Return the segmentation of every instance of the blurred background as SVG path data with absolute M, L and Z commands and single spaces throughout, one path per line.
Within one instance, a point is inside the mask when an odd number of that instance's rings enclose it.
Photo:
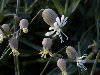
M 98 50 L 99 48 L 99 42 L 100 44 L 99 35 L 100 17 L 100 0 L 18 0 L 20 1 L 18 15 L 21 19 L 25 18 L 29 20 L 27 21 L 31 22 L 32 19 L 37 13 L 39 11 L 42 9 L 49 8 L 53 9 L 58 15 L 60 18 L 63 14 L 64 15 L 67 17 L 68 17 L 68 21 L 66 25 L 62 29 L 65 34 L 69 37 L 69 40 L 65 40 L 65 38 L 64 37 L 65 42 L 61 44 L 59 38 L 55 38 L 57 39 L 53 40 L 53 44 L 51 50 L 54 53 L 62 49 L 63 47 L 68 46 L 73 46 L 78 52 L 81 57 L 84 53 L 89 54 L 92 52 L 93 52 L 91 48 L 88 48 L 89 45 L 93 44 L 93 39 L 98 45 Z M 40 57 L 42 56 L 38 54 L 42 48 L 42 39 L 46 37 L 45 34 L 48 30 L 50 26 L 45 23 L 42 17 L 42 13 L 40 13 L 33 21 L 28 27 L 29 31 L 27 34 L 22 34 L 19 39 L 18 49 L 20 53 L 19 58 L 20 75 L 39 75 L 45 66 L 50 57 L 48 55 L 46 59 Z M 11 28 L 14 24 L 14 18 L 13 14 L 17 14 L 16 13 L 17 0 L 0 0 L 0 25 L 5 24 L 9 24 L 9 25 Z M 9 55 L 10 50 L 9 52 L 4 55 L 2 59 L 0 59 L 0 75 L 7 75 L 7 74 L 11 75 L 15 75 L 13 54 Z M 52 58 L 43 75 L 61 75 L 61 72 L 57 66 L 56 63 L 58 59 L 56 58 Z M 67 62 L 66 66 L 68 74 L 71 75 L 80 75 L 81 69 L 77 69 L 79 68 L 75 65 L 77 64 L 72 62 Z M 8 45 L 8 41 L 5 39 L 0 45 L 0 56 L 2 56 L 4 50 L 7 46 Z M 86 66 L 88 70 L 86 71 L 84 71 L 84 75 L 89 75 L 91 71 L 93 64 L 94 63 L 86 63 L 85 66 Z M 100 64 L 97 64 L 94 75 L 100 75 Z M 62 55 L 64 59 L 69 59 L 66 53 L 65 52 L 65 48 L 63 51 L 58 54 L 61 54 Z M 91 58 L 91 60 L 95 60 L 96 56 L 96 53 L 94 53 L 94 54 Z

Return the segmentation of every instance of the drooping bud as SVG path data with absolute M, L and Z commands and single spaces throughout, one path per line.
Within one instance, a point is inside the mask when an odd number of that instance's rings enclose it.
M 78 55 L 78 54 L 74 48 L 70 46 L 69 45 L 66 49 L 66 52 L 69 57 L 73 59 L 77 59 Z
M 8 24 L 3 24 L 1 27 L 3 28 L 5 32 L 9 32 L 10 27 L 9 26 Z
M 20 17 L 18 17 L 15 13 L 14 18 L 16 22 L 19 22 L 20 21 Z
M 16 37 L 13 37 L 9 39 L 9 45 L 12 50 L 18 50 L 18 39 L 17 41 Z
M 44 38 L 42 42 L 43 48 L 44 49 L 50 49 L 52 44 L 52 39 L 48 38 Z
M 27 19 L 22 19 L 19 24 L 20 28 L 21 29 L 22 29 L 24 33 L 27 33 L 28 32 L 28 28 L 27 30 L 29 23 Z
M 5 31 L 6 35 L 9 35 L 10 34 L 9 29 L 10 29 L 8 24 L 4 24 L 1 26 L 4 31 Z M 1 29 L 0 31 L 0 43 L 2 43 L 4 38 L 6 38 L 6 37 L 2 31 Z
M 11 37 L 9 40 L 9 45 L 12 50 L 12 52 L 14 56 L 17 55 L 17 57 L 20 53 L 18 51 L 18 39 L 17 41 L 16 37 Z
M 49 9 L 45 9 L 42 13 L 42 16 L 44 20 L 48 25 L 53 26 L 56 21 L 57 16 L 58 17 L 56 13 L 54 12 L 56 11 L 52 11 L 54 10 L 47 8 Z
M 63 73 L 66 72 L 66 61 L 63 59 L 59 59 L 58 58 L 57 65 L 59 68 Z
M 44 38 L 42 42 L 43 48 L 43 50 L 40 50 L 40 53 L 38 53 L 42 55 L 40 56 L 46 58 L 46 56 L 48 53 L 51 57 L 52 55 L 52 54 L 49 50 L 51 47 L 52 43 L 52 39 L 48 38 Z

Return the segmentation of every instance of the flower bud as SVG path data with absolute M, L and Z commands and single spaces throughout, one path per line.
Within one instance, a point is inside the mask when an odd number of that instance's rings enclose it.
M 66 61 L 64 59 L 60 59 L 57 61 L 57 65 L 62 72 L 65 71 L 66 71 Z
M 44 49 L 50 49 L 52 44 L 52 39 L 48 38 L 44 38 L 42 42 L 43 48 Z
M 10 29 L 8 24 L 4 24 L 1 26 L 3 30 L 4 30 L 7 35 L 9 35 L 10 34 L 9 29 Z M 6 37 L 2 31 L 1 29 L 0 31 L 0 43 L 2 43 L 4 38 L 6 38 Z
M 27 33 L 28 32 L 28 28 L 27 30 L 29 24 L 27 19 L 22 19 L 19 24 L 20 28 L 21 29 L 22 29 L 24 33 Z
M 66 49 L 66 52 L 69 57 L 73 59 L 77 59 L 78 55 L 78 54 L 74 48 L 70 46 L 69 45 Z
M 8 24 L 3 24 L 1 27 L 3 28 L 5 32 L 9 32 L 10 27 L 9 26 Z
M 18 39 L 17 41 L 16 37 L 11 37 L 9 40 L 9 45 L 12 50 L 18 50 Z
M 19 22 L 20 21 L 20 17 L 19 17 L 16 15 L 14 15 L 14 18 L 16 22 Z
M 54 10 L 47 8 L 49 9 L 45 9 L 42 13 L 42 16 L 44 20 L 48 25 L 53 26 L 56 21 L 57 16 L 58 17 L 56 13 L 54 12 L 56 11 L 52 11 Z

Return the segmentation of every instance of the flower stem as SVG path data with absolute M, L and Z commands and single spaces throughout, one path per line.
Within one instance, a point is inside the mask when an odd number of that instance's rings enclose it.
M 100 49 L 99 52 L 98 52 L 95 60 L 91 71 L 90 75 L 94 75 L 93 74 L 96 68 L 96 65 L 99 59 L 100 53 Z
M 19 10 L 20 0 L 17 0 L 16 12 L 16 16 L 18 16 L 19 12 Z M 15 20 L 14 32 L 17 31 L 17 22 Z
M 43 75 L 44 72 L 50 62 L 52 58 L 51 56 L 48 62 L 47 62 L 44 68 L 40 74 L 41 75 Z
M 39 11 L 38 12 L 32 19 L 30 23 L 31 24 L 36 17 L 37 17 L 40 12 L 44 10 L 45 9 L 42 9 Z
M 15 75 L 20 75 L 19 69 L 19 65 L 18 56 L 17 55 L 13 56 L 14 58 L 15 70 Z

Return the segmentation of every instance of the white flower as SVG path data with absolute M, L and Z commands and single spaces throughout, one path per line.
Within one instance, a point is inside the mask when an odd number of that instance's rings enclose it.
M 62 27 L 66 24 L 67 20 L 68 17 L 65 18 L 63 14 L 60 21 L 60 18 L 58 17 L 57 16 L 56 21 L 53 26 L 50 27 L 49 30 L 54 30 L 49 32 L 48 32 L 44 35 L 49 36 L 53 34 L 54 34 L 53 37 L 56 37 L 58 35 L 61 40 L 61 43 L 64 42 L 62 38 L 61 32 L 67 39 L 68 41 L 68 38 L 63 32 L 61 29 L 61 27 Z
M 66 52 L 69 57 L 76 60 L 77 64 L 78 67 L 82 69 L 86 70 L 88 69 L 84 66 L 83 62 L 84 64 L 85 62 L 86 61 L 82 60 L 84 57 L 87 57 L 87 54 L 85 54 L 82 56 L 80 58 L 77 52 L 73 47 L 69 46 L 66 48 Z
M 87 69 L 84 65 L 83 63 L 85 63 L 84 59 L 83 61 L 82 58 L 87 57 L 87 54 L 85 54 L 81 57 L 77 57 L 76 62 L 77 60 L 77 66 L 81 68 L 82 69 L 87 70 Z

